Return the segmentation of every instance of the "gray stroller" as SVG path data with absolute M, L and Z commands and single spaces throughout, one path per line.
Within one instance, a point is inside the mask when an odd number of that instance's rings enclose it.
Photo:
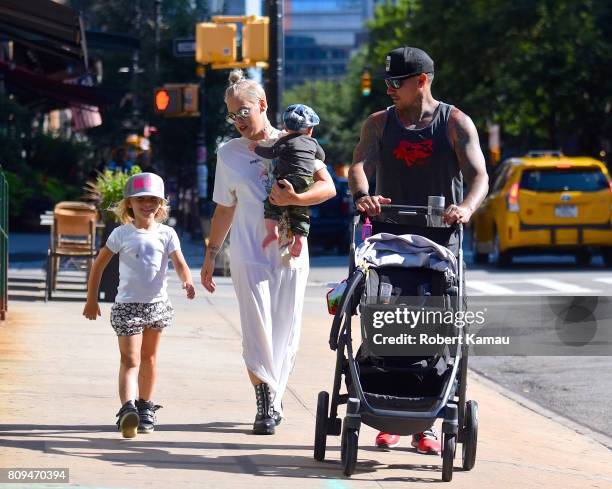
M 451 481 L 457 443 L 462 443 L 462 469 L 468 471 L 475 466 L 478 425 L 478 406 L 476 401 L 466 401 L 468 350 L 465 344 L 466 327 L 457 327 L 453 324 L 442 326 L 440 331 L 448 338 L 463 336 L 463 341 L 454 342 L 456 346 L 435 345 L 419 352 L 419 356 L 405 356 L 401 345 L 377 351 L 372 342 L 372 318 L 376 311 L 388 311 L 399 308 L 446 311 L 464 311 L 464 273 L 462 247 L 463 230 L 461 224 L 448 227 L 446 237 L 453 233 L 458 240 L 457 256 L 427 236 L 434 227 L 440 228 L 443 209 L 420 206 L 382 205 L 385 215 L 416 216 L 424 223 L 420 235 L 394 235 L 378 234 L 367 240 L 356 251 L 355 234 L 360 216 L 354 216 L 350 254 L 349 276 L 333 320 L 329 341 L 330 348 L 336 352 L 336 364 L 332 393 L 323 391 L 318 394 L 314 449 L 314 459 L 322 461 L 325 457 L 327 435 L 341 436 L 341 460 L 344 474 L 349 477 L 356 469 L 360 425 L 364 423 L 378 430 L 399 435 L 411 435 L 428 429 L 438 417 L 442 419 L 442 481 Z M 362 343 L 355 353 L 353 346 L 352 316 L 360 315 Z M 342 421 L 338 415 L 339 404 L 347 404 L 346 415 Z M 340 394 L 343 375 L 347 393 Z M 375 248 L 369 255 L 363 251 L 368 247 Z M 364 256 L 374 256 L 368 263 Z M 401 248 L 395 253 L 391 252 L 397 246 Z

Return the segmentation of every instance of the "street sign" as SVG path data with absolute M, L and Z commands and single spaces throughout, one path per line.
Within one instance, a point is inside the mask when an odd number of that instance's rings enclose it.
M 173 53 L 175 57 L 194 57 L 196 50 L 195 38 L 178 38 L 173 40 Z

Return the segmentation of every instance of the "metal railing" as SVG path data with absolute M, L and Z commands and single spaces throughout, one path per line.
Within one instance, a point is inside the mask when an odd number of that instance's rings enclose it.
M 0 321 L 5 319 L 8 303 L 8 219 L 9 197 L 9 192 L 8 183 L 3 173 L 0 170 Z

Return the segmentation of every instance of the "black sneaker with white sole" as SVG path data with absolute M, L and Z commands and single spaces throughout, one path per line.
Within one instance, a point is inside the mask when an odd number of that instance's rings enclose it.
M 156 417 L 155 412 L 163 406 L 157 405 L 153 402 L 140 399 L 135 402 L 139 417 L 138 433 L 150 433 L 154 431 L 156 421 Z
M 134 438 L 136 435 L 139 422 L 139 415 L 136 407 L 134 401 L 130 400 L 123 405 L 117 414 L 117 420 L 116 425 L 124 438 Z

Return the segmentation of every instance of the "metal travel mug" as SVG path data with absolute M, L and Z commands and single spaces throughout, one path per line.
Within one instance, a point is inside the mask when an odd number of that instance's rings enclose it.
M 428 196 L 428 226 L 433 227 L 443 227 L 443 215 L 445 208 L 445 196 Z

